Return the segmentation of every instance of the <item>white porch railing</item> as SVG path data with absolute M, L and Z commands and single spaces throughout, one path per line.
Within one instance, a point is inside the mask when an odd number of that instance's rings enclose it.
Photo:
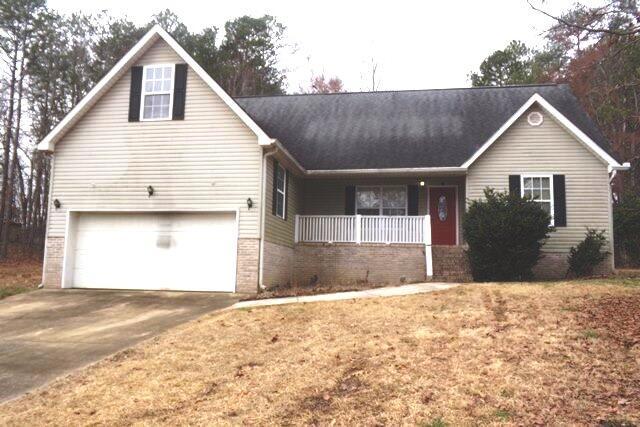
M 373 216 L 351 215 L 295 215 L 295 243 L 301 242 L 322 243 L 350 243 L 425 244 L 425 251 L 427 276 L 432 276 L 431 225 L 429 215 L 421 216 Z
M 424 243 L 430 239 L 430 216 L 380 216 L 344 215 L 336 216 L 314 215 L 296 215 L 295 234 L 296 242 L 359 243 Z

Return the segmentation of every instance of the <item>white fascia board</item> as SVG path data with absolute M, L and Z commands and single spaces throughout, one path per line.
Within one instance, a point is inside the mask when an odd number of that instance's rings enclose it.
M 126 70 L 130 66 L 160 37 L 171 46 L 174 50 L 196 73 L 253 132 L 257 136 L 259 145 L 270 145 L 274 142 L 247 114 L 166 31 L 156 23 L 98 83 L 64 118 L 37 146 L 38 151 L 54 151 L 55 144 L 74 123 L 81 117 L 81 113 L 85 112 Z
M 520 117 L 535 103 L 539 104 L 541 108 L 549 114 L 563 127 L 598 158 L 610 167 L 615 168 L 622 168 L 622 166 L 568 119 L 540 95 L 536 93 L 527 101 L 483 144 L 479 150 L 474 153 L 462 166 L 466 168 L 470 166 Z
M 270 145 L 274 143 L 274 139 L 269 137 L 241 107 L 225 92 L 193 58 L 161 27 L 157 25 L 153 27 L 157 32 L 199 76 L 247 126 L 256 134 L 260 145 Z

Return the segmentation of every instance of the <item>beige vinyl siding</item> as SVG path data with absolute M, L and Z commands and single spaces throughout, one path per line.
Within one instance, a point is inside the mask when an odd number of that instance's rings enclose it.
M 133 210 L 152 209 L 183 210 L 240 210 L 239 237 L 259 238 L 261 159 L 262 154 L 255 135 L 197 75 L 194 70 L 188 69 L 185 119 L 149 122 L 128 122 L 130 72 L 125 73 L 56 146 L 52 199 L 59 199 L 62 205 L 60 209 L 51 208 L 49 236 L 64 236 L 67 209 L 103 209 Z M 138 60 L 137 65 L 184 62 L 164 41 L 159 40 Z M 146 189 L 151 184 L 156 193 L 148 198 Z M 249 210 L 245 201 L 250 197 L 255 205 Z
M 269 158 L 267 162 L 267 169 L 265 182 L 266 200 L 265 205 L 266 209 L 265 214 L 265 240 L 274 243 L 290 247 L 294 246 L 295 220 L 295 216 L 300 213 L 300 200 L 301 180 L 289 171 L 287 171 L 288 181 L 286 199 L 286 220 L 283 219 L 273 214 L 273 187 L 274 183 L 273 179 L 275 162 L 273 158 Z
M 598 159 L 549 115 L 544 112 L 544 123 L 537 127 L 530 126 L 527 121 L 527 112 L 512 125 L 468 170 L 467 183 L 467 193 L 470 200 L 482 199 L 484 187 L 491 187 L 500 191 L 508 191 L 508 176 L 532 173 L 565 174 L 567 226 L 557 228 L 543 248 L 550 252 L 565 252 L 584 238 L 586 226 L 603 230 L 610 234 L 610 219 L 609 188 L 607 166 Z M 532 110 L 540 110 L 532 106 Z

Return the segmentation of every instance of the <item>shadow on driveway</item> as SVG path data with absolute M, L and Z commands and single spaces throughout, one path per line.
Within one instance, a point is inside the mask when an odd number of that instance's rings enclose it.
M 0 300 L 0 402 L 15 398 L 64 374 L 99 360 L 107 356 L 204 314 L 230 306 L 241 297 L 236 294 L 170 292 L 89 290 L 41 290 Z

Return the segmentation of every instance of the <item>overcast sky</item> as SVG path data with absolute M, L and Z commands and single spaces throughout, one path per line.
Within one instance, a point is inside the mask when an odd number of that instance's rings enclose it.
M 373 1 L 328 0 L 319 2 L 270 0 L 110 0 L 106 1 L 68 0 L 49 0 L 50 7 L 64 13 L 77 11 L 96 12 L 106 8 L 112 15 L 125 16 L 139 24 L 147 23 L 151 15 L 166 8 L 173 10 L 192 31 L 198 31 L 204 27 L 213 25 L 222 28 L 227 20 L 247 14 L 252 16 L 273 15 L 287 27 L 287 42 L 290 46 L 282 52 L 282 67 L 287 70 L 288 92 L 297 92 L 300 86 L 308 86 L 312 74 L 341 77 L 348 91 L 370 90 L 371 62 L 378 63 L 379 90 L 417 89 L 470 86 L 468 75 L 490 53 L 505 46 L 512 39 L 521 40 L 532 46 L 540 45 L 542 32 L 551 24 L 550 19 L 531 9 L 525 0 L 426 0 L 413 2 L 398 0 L 381 2 Z M 565 10 L 576 1 L 570 0 L 548 0 L 544 5 L 545 9 L 555 13 Z M 587 4 L 600 3 L 595 0 L 582 0 Z

